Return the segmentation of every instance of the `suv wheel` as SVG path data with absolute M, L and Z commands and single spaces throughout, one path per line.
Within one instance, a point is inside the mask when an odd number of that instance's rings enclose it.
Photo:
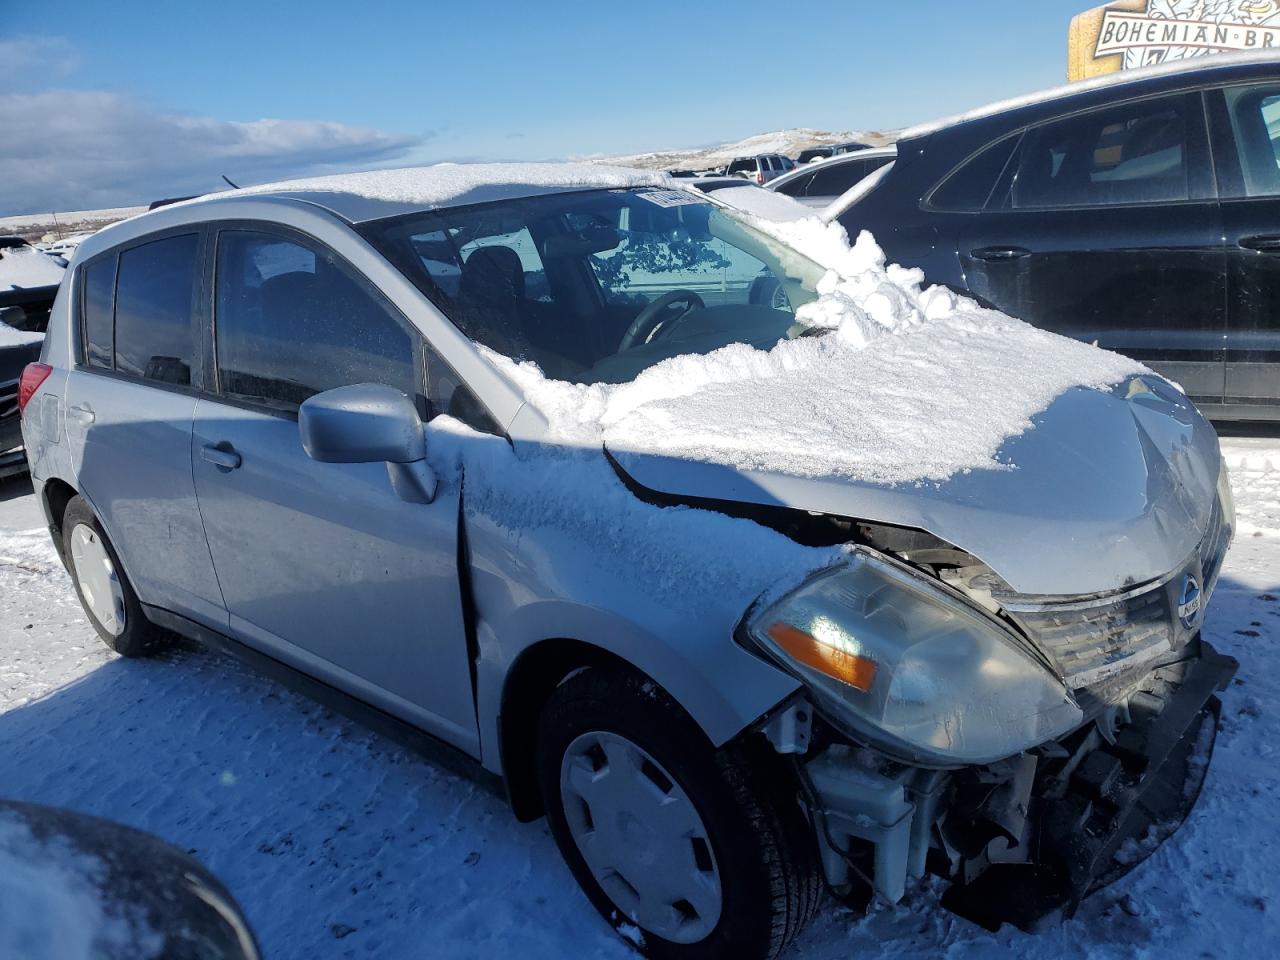
M 125 657 L 137 657 L 154 653 L 166 645 L 167 635 L 147 620 L 114 550 L 92 511 L 83 499 L 77 496 L 69 501 L 62 522 L 64 554 L 79 599 L 91 623 L 103 641 L 114 651 Z
M 652 683 L 620 669 L 592 668 L 574 675 L 556 689 L 543 710 L 539 733 L 538 768 L 542 794 L 553 834 L 574 875 L 600 913 L 648 956 L 684 960 L 719 957 L 759 960 L 776 957 L 817 910 L 822 888 L 812 831 L 801 812 L 792 778 L 768 748 L 753 752 L 742 745 L 715 750 L 692 720 Z

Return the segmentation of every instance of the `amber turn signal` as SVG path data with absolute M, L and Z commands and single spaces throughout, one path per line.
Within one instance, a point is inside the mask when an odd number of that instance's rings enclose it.
M 777 622 L 768 628 L 768 634 L 784 651 L 796 661 L 863 692 L 869 691 L 875 677 L 877 666 L 873 660 L 846 652 L 820 642 L 808 633 L 786 622 Z

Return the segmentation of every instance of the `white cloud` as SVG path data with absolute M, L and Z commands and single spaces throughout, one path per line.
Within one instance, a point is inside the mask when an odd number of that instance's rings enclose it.
M 21 86 L 48 86 L 50 81 L 63 79 L 76 71 L 79 66 L 79 56 L 69 42 L 60 37 L 18 35 L 11 38 L 0 38 L 0 83 L 4 89 L 13 90 Z
M 0 95 L 0 215 L 135 205 L 164 197 L 203 193 L 223 187 L 222 173 L 241 186 L 281 178 L 374 166 L 402 157 L 424 139 L 332 122 L 279 120 L 227 121 L 164 112 L 141 100 L 119 93 L 55 90 L 36 93 Z

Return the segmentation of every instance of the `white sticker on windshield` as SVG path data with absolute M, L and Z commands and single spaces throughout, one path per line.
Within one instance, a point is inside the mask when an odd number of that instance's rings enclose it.
M 678 190 L 667 190 L 665 191 L 651 191 L 639 193 L 639 196 L 661 207 L 674 207 L 686 205 L 693 205 L 707 203 L 701 197 Z

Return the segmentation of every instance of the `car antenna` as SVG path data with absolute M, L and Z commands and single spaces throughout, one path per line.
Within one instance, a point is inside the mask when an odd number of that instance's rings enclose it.
M 237 184 L 233 183 L 225 174 L 220 176 L 228 185 L 234 189 L 240 189 Z

